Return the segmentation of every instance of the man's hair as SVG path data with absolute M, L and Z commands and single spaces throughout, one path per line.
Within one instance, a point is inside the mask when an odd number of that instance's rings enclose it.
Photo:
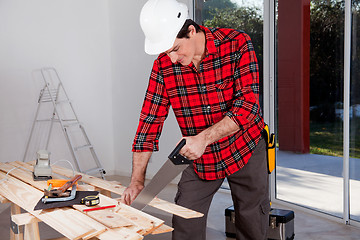
M 197 23 L 190 19 L 187 19 L 182 27 L 179 32 L 177 36 L 177 38 L 189 38 L 189 34 L 188 36 L 189 31 L 188 29 L 190 25 L 193 25 L 195 28 L 197 33 L 201 31 L 202 31 L 200 27 Z

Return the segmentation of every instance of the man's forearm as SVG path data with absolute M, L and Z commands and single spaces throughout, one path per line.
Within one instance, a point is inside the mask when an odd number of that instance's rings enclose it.
M 193 136 L 185 137 L 186 141 L 186 145 L 180 150 L 180 154 L 186 157 L 190 160 L 194 160 L 200 158 L 203 154 L 207 146 L 217 141 L 222 138 L 232 134 L 240 130 L 239 126 L 232 120 L 226 115 L 222 120 L 198 134 L 199 135 Z
M 130 205 L 141 191 L 143 189 L 144 185 L 146 170 L 149 160 L 151 156 L 152 152 L 134 152 L 133 155 L 133 163 L 131 181 L 129 186 L 124 192 L 121 197 L 121 202 Z
M 201 136 L 205 138 L 206 146 L 211 144 L 215 142 L 240 130 L 239 126 L 232 120 L 227 116 L 225 116 L 222 120 L 210 127 L 200 133 L 199 135 L 203 135 Z
M 132 170 L 131 183 L 134 184 L 140 184 L 144 185 L 146 170 L 149 160 L 152 154 L 152 152 L 134 152 L 133 155 L 133 163 Z

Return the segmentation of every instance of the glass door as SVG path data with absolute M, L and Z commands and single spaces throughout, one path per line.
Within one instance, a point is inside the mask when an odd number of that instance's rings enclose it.
M 351 59 L 350 93 L 350 107 L 349 111 L 350 129 L 350 149 L 349 153 L 350 157 L 349 163 L 350 183 L 350 218 L 354 220 L 360 221 L 360 206 L 359 202 L 360 196 L 360 44 L 357 44 L 357 40 L 360 39 L 360 5 L 359 1 L 352 1 L 352 16 Z
M 301 0 L 296 3 L 287 1 L 277 1 L 276 14 L 277 49 L 276 56 L 277 69 L 276 78 L 276 124 L 278 140 L 276 175 L 276 198 L 285 201 L 340 217 L 343 215 L 343 180 L 342 176 L 343 122 L 343 89 L 344 81 L 343 76 L 344 64 L 344 1 L 311 1 Z

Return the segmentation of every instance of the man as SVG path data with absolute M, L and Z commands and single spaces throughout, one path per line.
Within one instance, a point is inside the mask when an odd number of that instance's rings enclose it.
M 206 223 L 208 210 L 213 196 L 219 188 L 226 176 L 230 186 L 235 209 L 236 229 L 237 239 L 265 240 L 268 223 L 269 204 L 268 191 L 268 180 L 265 147 L 265 142 L 261 136 L 264 124 L 260 111 L 259 98 L 258 69 L 256 56 L 249 36 L 242 32 L 229 29 L 209 29 L 198 25 L 187 17 L 187 7 L 175 0 L 149 0 L 143 7 L 140 17 L 141 25 L 146 37 L 145 44 L 145 51 L 150 54 L 160 54 L 154 63 L 140 118 L 139 124 L 133 145 L 133 166 L 131 182 L 121 198 L 124 203 L 130 204 L 143 189 L 147 165 L 152 152 L 158 150 L 158 142 L 164 121 L 167 116 L 171 104 L 186 143 L 179 153 L 195 163 L 183 171 L 178 187 L 178 192 L 175 198 L 176 204 L 204 213 L 204 217 L 195 219 L 185 219 L 173 216 L 173 240 L 206 239 Z

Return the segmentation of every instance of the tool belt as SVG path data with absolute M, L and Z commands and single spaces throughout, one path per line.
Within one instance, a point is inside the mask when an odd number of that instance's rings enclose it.
M 266 143 L 267 161 L 268 173 L 271 174 L 275 167 L 275 145 L 275 134 L 273 133 L 270 134 L 268 125 L 266 123 L 265 126 L 262 132 L 263 138 L 265 139 Z

